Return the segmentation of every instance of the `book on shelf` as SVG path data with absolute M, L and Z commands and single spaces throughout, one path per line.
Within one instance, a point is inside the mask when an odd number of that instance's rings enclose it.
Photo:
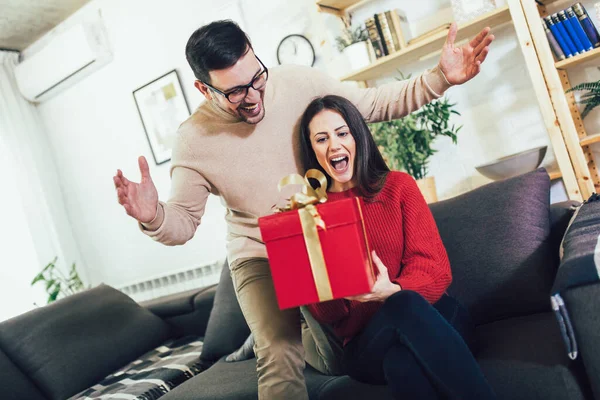
M 580 3 L 575 3 L 572 8 L 578 18 L 580 23 L 586 34 L 590 40 L 594 48 L 600 47 L 600 35 L 597 30 L 589 16 L 584 6 Z
M 382 14 L 374 14 L 375 21 L 375 25 L 377 28 L 377 32 L 380 38 L 383 45 L 383 51 L 386 56 L 391 54 L 394 52 L 394 48 L 390 46 L 392 40 L 392 36 L 390 32 L 390 28 L 387 26 L 387 22 L 385 20 L 385 14 L 383 14 L 384 18 L 379 17 Z
M 585 8 L 580 2 L 573 5 L 546 17 L 542 18 L 542 24 L 545 30 L 548 41 L 555 57 L 558 61 L 584 53 L 600 46 L 600 36 L 597 29 L 589 17 Z
M 392 40 L 391 32 L 387 23 L 387 20 L 384 13 L 379 13 L 374 15 L 378 32 L 381 38 L 382 38 L 385 55 L 389 55 L 395 51 Z
M 562 51 L 567 51 L 567 57 L 577 56 L 579 53 L 575 44 L 570 36 L 567 31 L 565 26 L 558 16 L 558 12 L 550 16 L 554 25 L 557 29 L 558 33 L 562 39 L 562 44 L 559 39 L 559 45 L 564 46 Z
M 558 40 L 561 36 L 557 31 L 555 26 L 550 17 L 546 17 L 549 19 L 542 18 L 542 25 L 545 31 L 547 39 L 549 43 L 551 49 L 555 57 L 559 61 L 564 60 L 566 57 L 565 53 L 562 49 L 562 47 L 559 43 Z
M 400 42 L 400 38 L 398 37 L 398 33 L 394 27 L 394 21 L 392 15 L 392 11 L 386 11 L 385 14 L 385 18 L 387 22 L 389 29 L 392 41 L 393 46 L 395 50 L 396 51 L 402 49 L 404 46 Z
M 368 35 L 376 56 L 378 58 L 391 54 L 404 48 L 407 46 L 407 35 L 409 28 L 405 14 L 400 10 L 389 10 L 384 12 L 378 13 L 369 18 L 365 21 L 365 25 Z
M 584 30 L 577 17 L 572 7 L 570 7 L 564 10 L 566 19 L 571 27 L 572 32 L 579 40 L 581 44 L 584 51 L 591 51 L 594 47 Z
M 380 58 L 386 55 L 384 49 L 381 37 L 380 36 L 375 22 L 375 18 L 371 17 L 365 21 L 365 25 L 368 34 L 369 40 L 372 45 L 374 52 L 376 58 Z
M 405 12 L 400 9 L 396 9 L 389 11 L 392 21 L 392 27 L 398 37 L 400 49 L 406 48 L 408 42 L 411 38 L 411 32 L 407 17 Z

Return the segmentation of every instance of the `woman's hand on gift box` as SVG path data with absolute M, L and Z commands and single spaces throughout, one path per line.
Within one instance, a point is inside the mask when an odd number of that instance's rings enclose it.
M 397 284 L 391 282 L 387 268 L 379 258 L 374 250 L 372 253 L 372 259 L 377 269 L 378 274 L 374 285 L 371 292 L 363 295 L 346 297 L 347 300 L 352 300 L 362 302 L 368 302 L 377 301 L 382 302 L 384 301 L 393 294 L 401 290 L 401 287 Z

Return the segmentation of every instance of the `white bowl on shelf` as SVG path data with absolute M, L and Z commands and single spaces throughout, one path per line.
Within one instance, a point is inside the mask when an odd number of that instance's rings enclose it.
M 491 162 L 475 167 L 478 172 L 490 179 L 495 180 L 501 180 L 506 179 L 536 170 L 539 167 L 543 160 L 547 150 L 547 146 L 543 146 L 520 152 L 515 154 L 500 158 Z

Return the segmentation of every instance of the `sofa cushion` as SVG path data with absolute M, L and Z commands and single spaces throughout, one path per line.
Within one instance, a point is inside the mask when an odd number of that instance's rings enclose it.
M 161 400 L 228 400 L 232 399 L 241 400 L 256 400 L 258 396 L 258 383 L 256 369 L 256 359 L 253 358 L 248 360 L 229 363 L 222 360 L 218 362 L 210 368 L 199 375 L 179 386 L 174 390 L 161 397 Z
M 130 298 L 117 290 L 105 285 L 100 286 L 65 298 L 52 304 L 36 309 L 0 324 L 0 346 L 19 368 L 30 377 L 48 398 L 63 400 L 91 386 L 110 373 L 163 342 L 170 336 L 169 325 L 147 310 L 141 307 Z
M 555 270 L 557 248 L 553 247 L 550 238 L 549 203 L 550 183 L 549 177 L 543 168 L 508 180 L 492 183 L 451 199 L 435 203 L 430 206 L 451 263 L 453 279 L 449 292 L 468 308 L 476 323 L 485 323 L 507 317 L 542 311 L 550 309 L 549 296 Z
M 172 339 L 136 359 L 127 365 L 112 373 L 93 386 L 68 399 L 71 400 L 99 400 L 108 398 L 123 399 L 157 399 L 187 380 L 198 374 L 203 370 L 198 358 L 202 350 L 202 341 L 197 336 L 187 336 L 182 338 Z
M 4 352 L 0 350 L 0 384 L 3 400 L 21 400 L 25 399 L 30 400 L 44 400 L 45 398 L 37 388 L 34 383 L 27 378 L 7 356 Z
M 256 358 L 243 361 L 230 363 L 221 360 L 209 369 L 196 376 L 162 397 L 161 400 L 256 400 L 258 396 L 258 383 L 256 371 Z M 322 375 L 312 368 L 307 366 L 304 372 L 307 387 L 310 399 L 323 399 L 327 398 L 320 395 L 321 390 L 330 380 L 338 378 Z
M 238 302 L 233 285 L 227 260 L 223 266 L 219 282 L 216 291 L 213 307 L 208 322 L 204 339 L 204 348 L 201 356 L 202 360 L 213 362 L 224 356 L 233 352 L 239 348 L 249 336 L 250 330 L 246 322 Z
M 589 394 L 589 387 L 579 361 L 571 361 L 567 356 L 554 315 L 550 312 L 512 318 L 479 326 L 476 332 L 480 345 L 477 358 L 484 373 L 500 399 L 515 400 L 580 400 L 592 398 Z
M 347 376 L 335 377 L 321 386 L 319 389 L 319 397 L 311 397 L 311 399 L 344 400 L 361 400 L 365 399 L 388 400 L 393 400 L 394 396 L 387 385 L 373 385 L 357 381 Z

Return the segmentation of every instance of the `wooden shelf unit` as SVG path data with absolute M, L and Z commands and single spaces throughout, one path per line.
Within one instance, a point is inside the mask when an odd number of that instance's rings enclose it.
M 509 22 L 513 23 L 540 108 L 541 113 L 552 145 L 559 170 L 552 170 L 548 172 L 552 180 L 562 179 L 569 199 L 582 201 L 595 191 L 595 186 L 600 187 L 600 178 L 589 147 L 592 143 L 600 142 L 600 133 L 593 135 L 587 135 L 572 93 L 565 94 L 565 90 L 571 87 L 568 78 L 567 69 L 600 57 L 600 48 L 559 62 L 555 61 L 541 23 L 541 16 L 548 15 L 544 6 L 558 7 L 569 0 L 539 0 L 543 5 L 536 5 L 533 0 L 507 0 L 507 5 L 459 26 L 457 42 L 472 37 L 486 26 L 493 28 Z M 442 31 L 415 43 L 401 50 L 377 60 L 369 66 L 343 76 L 342 81 L 356 81 L 366 86 L 366 81 L 377 79 L 394 74 L 400 66 L 425 59 L 439 54 L 447 35 L 447 31 Z M 320 0 L 316 2 L 322 11 L 332 13 L 342 18 L 347 17 L 350 11 L 374 0 Z
M 550 177 L 550 180 L 556 180 L 562 178 L 562 174 L 560 170 L 549 170 L 548 173 Z
M 364 68 L 346 75 L 340 79 L 344 81 L 364 81 L 376 79 L 395 73 L 400 66 L 427 58 L 440 52 L 447 35 L 447 30 L 444 30 L 396 52 L 384 57 L 379 58 L 375 62 Z M 473 37 L 486 26 L 495 27 L 511 21 L 510 11 L 507 5 L 488 13 L 458 27 L 457 41 Z
M 595 59 L 600 57 L 600 47 L 595 49 L 591 50 L 584 53 L 555 63 L 555 68 L 565 70 Z
M 600 133 L 595 133 L 597 134 L 589 135 L 588 135 L 580 140 L 580 145 L 582 146 L 586 146 L 590 145 L 594 143 L 600 142 Z
M 524 59 L 540 110 L 543 122 L 548 134 L 567 194 L 569 199 L 582 201 L 581 188 L 570 157 L 570 147 L 565 143 L 562 130 L 548 89 L 548 85 L 544 73 L 544 67 L 550 67 L 556 72 L 552 56 L 543 63 L 537 51 L 537 46 L 533 44 L 542 37 L 546 40 L 545 32 L 540 25 L 540 32 L 530 30 L 530 25 L 523 8 L 522 0 L 507 0 L 518 41 L 523 54 Z M 540 21 L 539 14 L 536 21 Z M 557 87 L 561 87 L 560 82 Z
M 546 37 L 541 18 L 558 9 L 571 5 L 562 1 L 546 1 L 544 5 L 537 6 L 532 2 L 525 0 L 511 0 L 519 3 L 526 18 L 527 24 L 547 88 L 548 93 L 556 116 L 550 121 L 560 127 L 563 140 L 567 148 L 570 161 L 578 183 L 582 198 L 586 199 L 600 187 L 600 176 L 591 150 L 589 146 L 594 143 L 600 142 L 600 134 L 588 135 L 585 129 L 573 92 L 565 93 L 571 86 L 568 73 L 568 69 L 596 59 L 600 61 L 600 49 L 598 48 L 564 60 L 556 62 Z M 552 3 L 553 10 L 546 9 Z

